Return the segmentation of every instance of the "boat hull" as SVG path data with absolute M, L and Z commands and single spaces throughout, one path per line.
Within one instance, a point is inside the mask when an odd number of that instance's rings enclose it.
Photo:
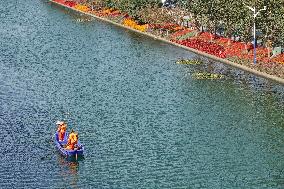
M 83 156 L 84 154 L 84 148 L 78 140 L 78 147 L 80 148 L 73 150 L 67 150 L 63 147 L 66 143 L 67 144 L 68 137 L 68 133 L 66 133 L 63 141 L 59 141 L 58 138 L 58 133 L 56 132 L 54 136 L 54 142 L 56 147 L 60 153 L 62 155 L 66 157 L 68 157 Z

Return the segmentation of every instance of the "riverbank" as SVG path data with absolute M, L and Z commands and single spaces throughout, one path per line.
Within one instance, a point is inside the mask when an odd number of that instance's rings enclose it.
M 244 61 L 244 63 L 236 63 L 224 58 L 221 56 L 209 54 L 193 48 L 186 46 L 182 43 L 178 43 L 177 41 L 171 40 L 167 37 L 162 37 L 158 35 L 152 35 L 156 32 L 146 31 L 144 26 L 137 24 L 131 23 L 126 26 L 122 21 L 125 16 L 119 13 L 116 15 L 123 16 L 113 22 L 110 18 L 103 16 L 104 12 L 97 11 L 93 11 L 85 5 L 79 5 L 69 0 L 67 4 L 57 0 L 57 1 L 50 0 L 51 3 L 58 5 L 63 7 L 95 18 L 115 25 L 147 36 L 167 43 L 176 46 L 183 48 L 200 55 L 213 60 L 229 65 L 261 77 L 266 78 L 275 82 L 282 84 L 284 84 L 284 70 L 282 73 L 283 66 L 280 64 L 272 64 L 272 66 L 266 66 L 264 70 L 261 63 L 256 65 L 251 64 L 247 61 Z M 272 74 L 277 70 L 277 74 Z M 108 15 L 110 14 L 105 14 Z

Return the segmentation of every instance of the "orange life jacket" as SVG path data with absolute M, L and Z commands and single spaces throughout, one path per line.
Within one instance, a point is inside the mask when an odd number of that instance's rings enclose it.
M 66 125 L 62 125 L 60 128 L 60 130 L 58 134 L 59 141 L 63 141 L 64 139 L 65 134 L 66 130 Z
M 73 150 L 75 149 L 75 145 L 79 142 L 78 141 L 77 137 L 75 133 L 70 133 L 68 140 L 66 149 Z
M 63 141 L 64 140 L 65 132 L 61 132 L 61 130 L 58 135 L 58 137 L 59 141 Z

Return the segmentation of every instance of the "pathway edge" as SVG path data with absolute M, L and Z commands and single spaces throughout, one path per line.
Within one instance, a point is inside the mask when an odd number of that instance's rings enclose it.
M 95 15 L 90 13 L 84 12 L 68 6 L 58 3 L 52 0 L 47 0 L 52 3 L 63 7 L 70 10 L 77 12 L 96 18 L 96 19 L 104 21 L 120 27 L 130 30 L 134 32 L 139 33 L 163 42 L 188 50 L 197 54 L 208 58 L 217 61 L 231 66 L 242 70 L 250 73 L 267 79 L 278 83 L 284 85 L 284 79 L 279 77 L 275 76 L 259 71 L 253 69 L 243 65 L 235 63 L 231 61 L 214 56 L 195 49 L 184 46 L 170 41 L 165 39 L 146 32 L 142 32 L 123 25 L 104 18 Z

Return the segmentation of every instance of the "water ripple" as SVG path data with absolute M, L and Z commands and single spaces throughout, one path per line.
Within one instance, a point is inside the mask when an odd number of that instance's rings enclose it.
M 2 21 L 0 51 L 0 121 L 1 129 L 0 146 L 2 150 L 2 157 L 0 175 L 0 188 L 180 188 L 283 188 L 283 138 L 284 92 L 283 87 L 265 80 L 215 62 L 204 60 L 204 64 L 196 66 L 174 64 L 176 60 L 182 58 L 201 58 L 196 55 L 108 24 L 96 21 L 78 23 L 80 16 L 49 4 L 45 1 L 28 1 L 22 2 L 18 1 L 0 2 L 0 17 Z M 75 162 L 69 162 L 59 155 L 52 142 L 52 137 L 56 127 L 55 120 L 67 119 L 69 127 L 79 131 L 80 140 L 86 147 L 85 159 Z M 226 79 L 217 81 L 193 80 L 192 73 L 210 71 L 226 75 Z

